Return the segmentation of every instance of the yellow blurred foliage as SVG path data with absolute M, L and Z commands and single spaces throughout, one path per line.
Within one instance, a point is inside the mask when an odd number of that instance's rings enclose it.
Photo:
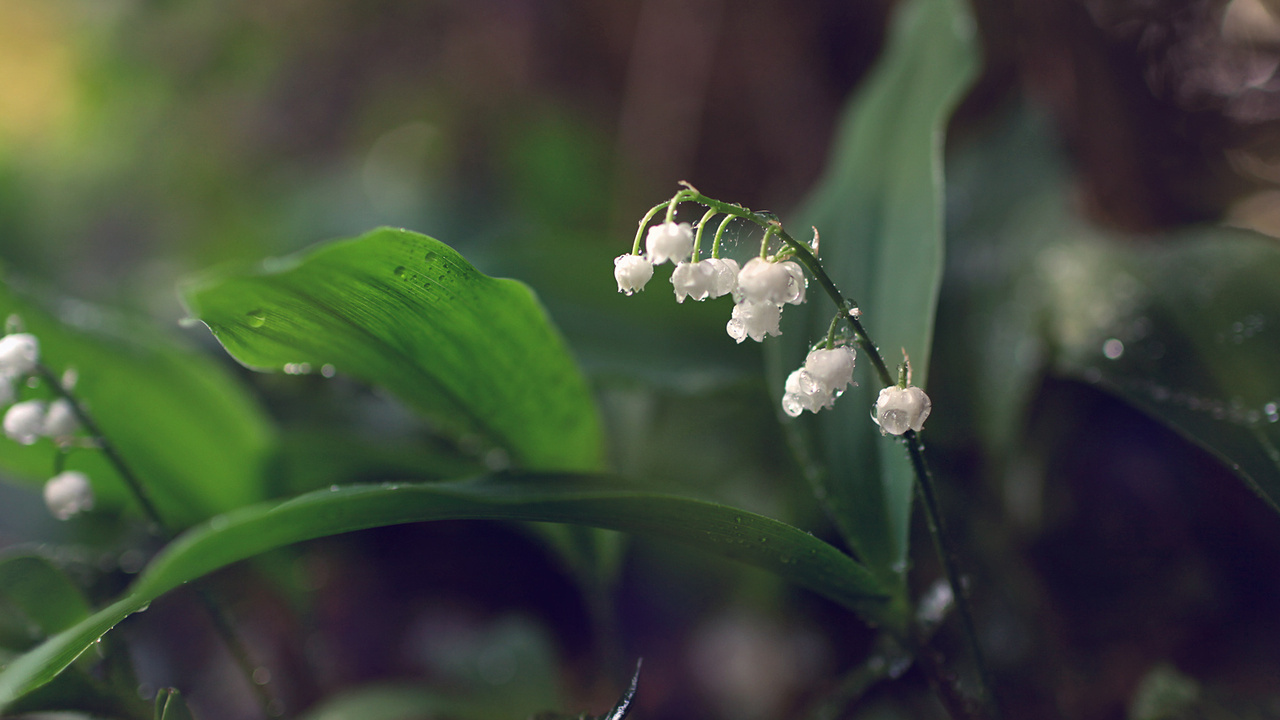
M 69 35 L 70 26 L 65 5 L 47 0 L 0 0 L 0 146 L 43 140 L 63 126 L 73 110 L 75 97 L 73 58 Z

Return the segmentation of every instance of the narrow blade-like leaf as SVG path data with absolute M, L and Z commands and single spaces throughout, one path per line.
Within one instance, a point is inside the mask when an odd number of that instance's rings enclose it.
M 24 694 L 50 680 L 117 623 L 171 589 L 235 562 L 287 544 L 350 531 L 399 523 L 447 519 L 498 519 L 567 523 L 624 531 L 684 544 L 759 567 L 862 613 L 871 622 L 886 620 L 885 590 L 864 567 L 823 541 L 799 529 L 767 517 L 708 502 L 617 488 L 600 479 L 569 476 L 517 476 L 442 483 L 355 486 L 307 494 L 279 504 L 264 504 L 246 508 L 213 519 L 181 536 L 155 558 L 127 595 L 15 660 L 0 675 L 0 710 Z
M 936 305 L 943 266 L 943 142 L 950 113 L 975 76 L 979 63 L 973 18 L 961 0 L 913 0 L 898 6 L 884 55 L 847 110 L 826 176 L 801 215 L 802 227 L 815 226 L 821 233 L 820 256 L 829 274 L 847 296 L 862 304 L 864 325 L 878 344 L 892 373 L 904 350 L 910 354 L 915 385 L 926 385 Z M 881 439 L 868 414 L 882 383 L 869 369 L 829 412 L 818 417 L 827 466 L 824 496 L 847 540 L 878 575 L 902 578 L 905 568 L 913 476 L 903 447 L 889 439 Z M 834 308 L 814 298 L 808 328 L 787 332 L 791 344 L 781 373 L 797 365 L 808 343 L 825 335 Z M 858 364 L 870 368 L 865 357 Z

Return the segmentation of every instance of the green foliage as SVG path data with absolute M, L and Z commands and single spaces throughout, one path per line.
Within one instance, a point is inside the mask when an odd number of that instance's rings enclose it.
M 176 539 L 159 554 L 125 596 L 12 662 L 0 675 L 0 709 L 50 680 L 126 616 L 146 608 L 151 601 L 172 589 L 234 562 L 292 543 L 355 530 L 401 523 L 448 519 L 500 519 L 578 524 L 651 536 L 759 567 L 825 596 L 875 620 L 884 616 L 885 591 L 866 569 L 830 545 L 797 528 L 769 518 L 714 503 L 611 487 L 604 479 L 575 476 L 506 476 L 499 478 L 445 483 L 355 486 L 314 492 L 282 503 L 252 506 L 218 517 Z
M 166 521 L 179 528 L 210 516 L 264 499 L 262 469 L 273 442 L 273 433 L 260 407 L 238 382 L 212 359 L 194 352 L 148 327 L 86 304 L 63 300 L 52 313 L 11 280 L 0 286 L 0 317 L 19 316 L 27 330 L 39 338 L 43 363 L 57 373 L 70 367 L 78 376 L 75 392 L 98 424 L 148 488 Z M 47 439 L 30 446 L 0 441 L 0 467 L 31 484 L 41 484 L 52 475 L 55 450 Z M 92 480 L 99 508 L 110 509 L 128 503 L 128 494 L 115 469 L 97 451 L 72 452 L 67 467 L 85 471 Z M 38 388 L 29 397 L 48 397 L 48 389 Z
M 1280 382 L 1274 360 L 1280 356 L 1280 336 L 1274 332 L 1280 306 L 1280 250 L 1272 239 L 1224 228 L 1190 232 L 1149 248 L 1080 241 L 1052 247 L 1040 268 L 1049 296 L 1051 340 L 1061 369 L 1085 380 L 1101 384 L 1217 455 L 1275 510 L 1280 511 Z
M 91 611 L 89 603 L 80 590 L 65 573 L 44 557 L 34 554 L 10 554 L 0 558 L 0 596 L 18 610 L 29 624 L 34 639 L 48 637 L 76 624 L 88 616 Z
M 215 272 L 187 286 L 184 294 L 191 316 L 205 322 L 236 360 L 256 369 L 322 371 L 326 366 L 390 390 L 458 438 L 476 433 L 509 453 L 515 467 L 542 470 L 599 470 L 602 465 L 602 431 L 588 388 L 568 350 L 530 289 L 516 281 L 485 277 L 454 250 L 432 238 L 403 230 L 381 229 L 352 240 L 329 244 L 293 257 L 268 262 L 260 270 Z
M 968 389 L 979 432 L 997 458 L 1019 437 L 1028 390 L 1046 368 L 1112 391 L 1219 457 L 1271 506 L 1280 510 L 1280 391 L 1274 360 L 1280 352 L 1280 337 L 1273 332 L 1280 303 L 1280 250 L 1272 239 L 1225 227 L 1199 227 L 1149 238 L 1137 245 L 1106 233 L 1076 217 L 1064 204 L 1066 178 L 1043 130 L 1025 112 L 1014 114 L 984 145 L 958 162 L 959 181 L 970 194 L 971 204 L 957 219 L 957 252 L 968 258 L 997 258 L 997 262 L 963 276 L 958 273 L 950 348 L 972 376 L 954 382 Z M 996 167 L 1004 175 L 999 184 L 989 181 Z
M 914 383 L 923 387 L 928 375 L 935 309 L 943 262 L 943 181 L 941 168 L 944 132 L 952 109 L 974 78 L 979 64 L 974 22 L 964 4 L 953 0 L 919 0 L 899 6 L 884 54 L 847 109 L 827 174 L 792 230 L 813 225 L 821 231 L 820 259 L 840 289 L 866 309 L 862 322 L 881 349 L 892 372 L 903 348 L 911 355 Z M 882 385 L 874 375 L 866 374 L 858 387 L 849 389 L 831 412 L 824 411 L 816 420 L 826 465 L 822 493 L 846 539 L 873 571 L 900 584 L 905 576 L 913 476 L 906 454 L 894 439 L 881 439 L 867 416 Z M 809 303 L 807 328 L 789 329 L 782 338 L 789 343 L 779 376 L 797 365 L 809 343 L 825 335 L 831 316 L 830 305 L 815 296 Z

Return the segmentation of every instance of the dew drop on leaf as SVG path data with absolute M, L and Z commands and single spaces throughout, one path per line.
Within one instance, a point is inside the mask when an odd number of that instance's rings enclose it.
M 247 314 L 249 327 L 259 328 L 265 326 L 266 319 L 264 311 L 260 309 L 251 311 Z
M 397 277 L 403 278 L 406 273 L 406 268 L 403 266 L 398 266 L 393 270 L 393 274 Z

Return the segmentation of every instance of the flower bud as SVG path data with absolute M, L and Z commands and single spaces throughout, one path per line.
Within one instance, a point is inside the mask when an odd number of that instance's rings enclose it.
M 931 402 L 927 395 L 918 387 L 912 386 L 904 388 L 891 386 L 881 390 L 877 399 L 875 421 L 881 427 L 882 433 L 901 435 L 909 429 L 919 432 L 931 410 Z
M 10 407 L 3 418 L 3 428 L 6 435 L 10 438 L 24 445 L 33 445 L 42 434 L 45 412 L 45 402 L 38 400 L 31 400 L 18 403 Z
M 0 337 L 0 374 L 12 377 L 16 377 L 28 375 L 34 371 L 39 361 L 39 346 L 37 338 L 29 333 L 15 333 Z
M 691 225 L 687 223 L 666 222 L 649 228 L 646 239 L 646 247 L 648 256 L 654 265 L 662 264 L 670 259 L 674 262 L 680 262 L 691 256 L 693 245 L 693 234 Z
M 641 255 L 625 254 L 615 258 L 615 278 L 618 284 L 619 291 L 629 295 L 644 289 L 645 284 L 650 280 L 653 274 L 653 265 L 648 259 Z
M 51 513 L 59 520 L 66 520 L 78 513 L 92 509 L 94 502 L 94 494 L 87 475 L 78 471 L 63 471 L 46 482 L 43 492 L 45 502 Z

